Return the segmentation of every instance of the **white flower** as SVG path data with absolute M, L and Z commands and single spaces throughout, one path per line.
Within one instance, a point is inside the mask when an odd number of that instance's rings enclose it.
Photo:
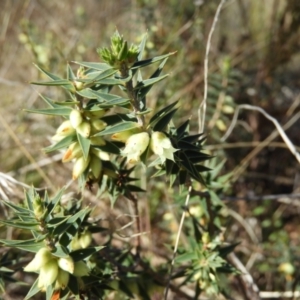
M 44 289 L 45 289 L 54 282 L 57 278 L 59 270 L 58 264 L 56 259 L 51 259 L 51 260 L 41 267 L 40 272 L 38 283 L 38 287 Z
M 76 129 L 83 121 L 83 119 L 82 115 L 80 111 L 76 109 L 73 109 L 70 114 L 69 117 L 70 122 L 72 126 L 72 127 Z
M 111 136 L 111 139 L 116 141 L 120 141 L 121 142 L 126 143 L 129 137 L 133 135 L 141 132 L 142 130 L 141 128 L 137 123 L 136 127 L 135 127 L 131 129 L 115 133 Z
M 86 170 L 89 165 L 90 160 L 90 156 L 88 156 L 87 160 L 82 156 L 75 161 L 73 168 L 72 177 L 73 180 L 75 180 Z
M 80 144 L 77 142 L 71 143 L 64 155 L 62 159 L 62 162 L 68 162 L 75 158 L 80 158 L 78 157 L 82 156 L 82 152 Z
M 76 128 L 76 130 L 79 134 L 85 138 L 88 138 L 90 136 L 91 130 L 91 125 L 90 123 L 86 121 L 82 121 Z
M 92 131 L 96 133 L 101 131 L 105 129 L 107 125 L 108 124 L 104 122 L 104 121 L 100 119 L 96 119 L 91 121 Z
M 99 160 L 109 161 L 110 159 L 110 157 L 108 153 L 103 151 L 96 148 L 92 148 L 91 151 L 94 154 L 99 158 L 101 159 Z
M 75 130 L 72 125 L 70 121 L 68 120 L 66 120 L 60 125 L 56 131 L 56 133 L 51 139 L 54 141 L 59 141 L 66 137 L 67 136 L 71 135 L 75 133 Z
M 80 245 L 83 249 L 88 247 L 91 244 L 92 240 L 92 235 L 90 231 L 87 230 L 85 231 L 80 235 L 79 240 Z
M 87 248 L 91 243 L 92 241 L 92 235 L 90 231 L 86 230 L 79 236 L 77 235 L 73 237 L 72 241 L 71 242 L 71 246 L 72 250 L 75 250 Z
M 65 289 L 69 281 L 70 274 L 68 272 L 61 269 L 59 269 L 56 281 L 55 288 L 56 289 Z
M 121 154 L 125 156 L 127 156 L 127 163 L 137 163 L 140 159 L 141 154 L 146 150 L 149 144 L 150 138 L 148 133 L 147 132 L 144 132 L 136 134 L 130 136 L 127 140 L 125 149 L 123 150 Z
M 25 267 L 24 266 L 24 271 L 29 272 L 36 272 L 40 271 L 40 268 L 44 265 L 50 260 L 52 259 L 52 255 L 50 251 L 46 248 L 41 248 L 36 254 L 33 260 Z
M 59 268 L 70 273 L 73 273 L 74 271 L 74 262 L 71 256 L 69 256 L 67 257 L 59 258 L 58 262 L 58 266 L 61 267 Z
M 177 151 L 172 145 L 170 140 L 164 133 L 160 132 L 153 132 L 151 139 L 150 146 L 153 152 L 160 157 L 162 163 L 164 163 L 166 159 L 168 159 L 174 161 L 174 157 L 173 153 Z

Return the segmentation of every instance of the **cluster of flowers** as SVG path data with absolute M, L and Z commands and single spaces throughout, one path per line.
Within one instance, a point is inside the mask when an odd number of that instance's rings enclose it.
M 55 257 L 48 248 L 41 248 L 36 254 L 34 258 L 24 269 L 24 271 L 29 272 L 39 272 L 38 285 L 40 289 L 45 291 L 47 287 L 55 283 L 55 289 L 64 289 L 67 285 L 69 281 L 70 274 L 78 278 L 89 275 L 89 269 L 84 261 L 80 261 L 74 262 L 71 256 L 63 257 L 64 258 Z
M 76 109 L 73 109 L 70 114 L 69 119 L 65 121 L 60 125 L 52 139 L 55 141 L 59 141 L 66 137 L 66 136 L 73 135 L 77 132 L 81 136 L 90 140 L 91 145 L 98 146 L 103 146 L 106 142 L 102 137 L 93 135 L 105 129 L 107 125 L 104 121 L 100 119 L 105 113 L 105 110 L 99 110 L 94 112 L 88 111 L 82 112 Z M 72 177 L 75 181 L 88 167 L 90 170 L 90 175 L 97 179 L 100 175 L 102 166 L 102 160 L 109 160 L 108 154 L 94 147 L 91 147 L 91 151 L 87 158 L 84 158 L 81 147 L 78 141 L 74 142 L 75 143 L 70 144 L 62 159 L 63 163 L 73 160 L 75 161 L 72 174 Z
M 143 132 L 135 133 L 140 130 L 138 128 L 136 129 L 130 130 L 119 133 L 113 134 L 112 139 L 121 141 L 126 143 L 124 150 L 120 153 L 127 158 L 127 163 L 135 164 L 140 161 L 140 157 L 145 151 L 149 145 L 154 154 L 158 155 L 161 159 L 161 163 L 164 163 L 166 159 L 173 160 L 174 162 L 174 157 L 173 153 L 178 150 L 173 147 L 169 138 L 162 132 L 153 132 L 150 139 L 148 132 Z
M 60 141 L 65 137 L 77 133 L 84 137 L 89 139 L 92 146 L 90 152 L 86 159 L 83 155 L 82 150 L 78 141 L 74 142 L 70 144 L 62 159 L 63 162 L 75 161 L 73 168 L 72 177 L 75 181 L 86 169 L 89 169 L 89 176 L 96 179 L 100 176 L 102 168 L 102 160 L 109 160 L 109 155 L 98 148 L 93 146 L 103 146 L 107 142 L 100 136 L 94 136 L 98 133 L 105 129 L 107 125 L 101 118 L 106 112 L 105 110 L 95 111 L 96 112 L 86 111 L 82 112 L 74 108 L 70 113 L 69 120 L 64 121 L 60 126 L 51 140 Z M 172 145 L 170 140 L 165 133 L 156 131 L 152 133 L 150 138 L 149 133 L 143 130 L 137 123 L 135 128 L 117 133 L 111 136 L 112 140 L 120 141 L 126 144 L 125 148 L 121 151 L 121 155 L 127 158 L 127 163 L 134 164 L 140 161 L 140 157 L 145 151 L 149 145 L 154 154 L 159 155 L 162 164 L 168 159 L 174 160 L 173 152 L 178 151 Z

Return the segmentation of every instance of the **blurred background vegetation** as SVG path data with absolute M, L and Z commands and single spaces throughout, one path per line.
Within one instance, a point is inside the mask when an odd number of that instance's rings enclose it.
M 242 111 L 232 133 L 226 141 L 221 140 L 230 124 L 235 107 L 240 104 L 252 104 L 263 108 L 283 126 L 287 123 L 286 132 L 296 146 L 300 144 L 299 128 L 300 78 L 300 2 L 296 0 L 228 0 L 223 7 L 212 41 L 209 59 L 209 87 L 206 132 L 207 138 L 206 149 L 217 158 L 215 164 L 224 163 L 220 174 L 231 173 L 230 180 L 223 183 L 228 187 L 222 196 L 228 207 L 225 222 L 226 241 L 241 241 L 236 250 L 236 254 L 246 267 L 261 291 L 292 291 L 300 288 L 300 245 L 299 231 L 300 195 L 297 199 L 300 187 L 299 167 L 297 161 L 280 138 L 273 124 L 257 112 Z M 82 1 L 2 0 L 0 16 L 0 89 L 1 100 L 0 115 L 1 140 L 0 144 L 1 162 L 0 172 L 26 184 L 48 189 L 54 192 L 69 181 L 71 165 L 61 165 L 61 153 L 45 155 L 42 149 L 50 144 L 49 137 L 53 135 L 61 120 L 41 115 L 28 114 L 22 109 L 44 107 L 38 93 L 57 99 L 63 96 L 60 91 L 30 85 L 30 81 L 39 81 L 41 75 L 33 65 L 35 63 L 56 74 L 64 75 L 67 61 L 99 61 L 96 48 L 108 45 L 110 36 L 117 29 L 127 40 L 138 43 L 146 31 L 149 36 L 146 49 L 149 57 L 169 52 L 178 51 L 168 61 L 166 69 L 172 75 L 150 94 L 150 106 L 158 108 L 179 99 L 181 106 L 176 123 L 180 124 L 182 118 L 191 117 L 192 128 L 196 133 L 198 124 L 197 110 L 203 98 L 203 70 L 206 41 L 219 1 L 213 0 L 178 1 L 172 0 L 128 0 L 114 1 L 94 0 Z M 167 217 L 162 202 L 169 202 L 163 183 L 152 180 L 147 184 L 153 191 L 141 197 L 148 200 L 148 204 L 142 204 L 142 210 L 147 216 L 144 226 L 145 230 L 151 226 L 152 235 L 143 242 L 155 248 L 155 238 L 164 236 Z M 22 187 L 2 178 L 0 182 L 1 198 L 6 196 L 16 201 L 22 196 Z M 95 198 L 95 192 L 89 194 L 89 201 L 105 214 L 109 215 L 109 203 Z M 232 293 L 243 295 L 243 290 L 238 280 L 231 278 Z M 124 226 L 121 219 L 114 226 Z M 266 294 L 266 299 L 274 299 Z M 286 196 L 270 197 L 282 194 Z

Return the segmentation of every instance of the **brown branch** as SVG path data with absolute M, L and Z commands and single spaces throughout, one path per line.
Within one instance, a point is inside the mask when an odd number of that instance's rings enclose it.
M 134 213 L 136 217 L 136 230 L 138 234 L 137 233 L 136 240 L 136 254 L 138 258 L 140 256 L 141 246 L 141 226 L 139 210 L 138 205 L 138 200 L 136 196 L 132 193 L 131 193 L 127 195 L 128 199 L 133 202 L 134 208 Z

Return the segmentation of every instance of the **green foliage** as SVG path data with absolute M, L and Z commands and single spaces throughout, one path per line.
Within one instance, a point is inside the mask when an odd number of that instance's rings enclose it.
M 170 104 L 154 113 L 147 105 L 147 95 L 155 84 L 165 79 L 169 74 L 161 74 L 168 59 L 173 53 L 145 59 L 142 58 L 146 42 L 146 35 L 139 45 L 128 46 L 127 41 L 117 32 L 111 37 L 111 47 L 98 49 L 98 53 L 104 62 L 74 62 L 78 67 L 76 75 L 68 63 L 66 79 L 44 70 L 46 69 L 36 66 L 51 81 L 39 81 L 32 84 L 50 87 L 62 87 L 65 91 L 66 99 L 57 101 L 44 96 L 40 96 L 49 107 L 45 109 L 30 109 L 28 112 L 61 117 L 63 121 L 52 138 L 53 144 L 44 149 L 46 153 L 63 150 L 62 163 L 73 162 L 72 179 L 77 180 L 81 191 L 97 184 L 99 198 L 106 193 L 110 198 L 112 206 L 120 199 L 128 198 L 135 206 L 136 218 L 140 218 L 138 210 L 137 193 L 146 192 L 139 185 L 141 168 L 136 168 L 140 163 L 153 174 L 153 167 L 157 170 L 154 176 L 164 175 L 175 189 L 179 186 L 182 192 L 176 196 L 180 204 L 186 196 L 184 190 L 187 185 L 193 187 L 189 195 L 192 199 L 191 206 L 180 209 L 180 213 L 187 213 L 189 217 L 184 227 L 189 243 L 181 249 L 172 278 L 183 277 L 182 285 L 194 283 L 196 297 L 202 292 L 215 295 L 223 292 L 219 287 L 219 273 L 234 272 L 226 260 L 226 255 L 233 250 L 235 245 L 222 246 L 220 212 L 223 205 L 214 191 L 203 192 L 205 186 L 212 186 L 220 168 L 213 174 L 203 176 L 210 168 L 202 164 L 212 157 L 204 152 L 203 146 L 205 139 L 204 134 L 190 134 L 189 119 L 178 126 L 174 126 L 173 117 L 180 108 L 177 102 Z M 73 296 L 77 299 L 102 299 L 113 294 L 114 289 L 126 298 L 134 298 L 136 294 L 143 299 L 151 299 L 151 291 L 155 288 L 169 285 L 168 279 L 169 261 L 155 268 L 141 252 L 141 242 L 138 236 L 135 252 L 128 246 L 116 247 L 114 232 L 102 226 L 91 217 L 93 210 L 88 206 L 84 206 L 82 200 L 70 199 L 63 205 L 64 187 L 52 199 L 46 192 L 43 197 L 33 188 L 25 192 L 24 204 L 16 205 L 9 201 L 3 203 L 14 213 L 10 219 L 0 221 L 3 225 L 15 228 L 32 234 L 29 238 L 17 240 L 0 239 L 2 246 L 34 253 L 34 258 L 24 268 L 24 272 L 34 272 L 40 274 L 24 299 L 29 299 L 41 291 L 46 292 L 46 300 L 58 297 L 64 299 Z M 92 233 L 102 232 L 108 239 L 100 245 L 93 242 Z M 144 80 L 143 75 L 150 66 L 157 68 Z M 8 278 L 5 274 L 10 269 L 3 269 L 2 279 Z M 137 220 L 139 232 L 140 219 Z

